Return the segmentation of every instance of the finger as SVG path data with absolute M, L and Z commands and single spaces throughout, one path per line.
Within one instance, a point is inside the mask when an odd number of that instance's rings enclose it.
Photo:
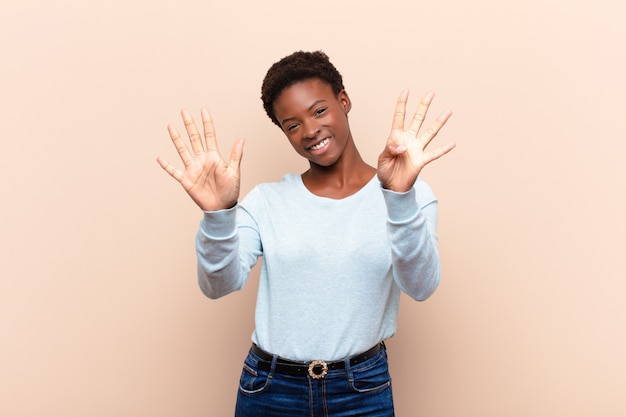
M 456 144 L 450 143 L 442 147 L 424 153 L 424 163 L 425 165 L 441 157 L 449 152 L 455 148 Z
M 240 169 L 241 161 L 243 156 L 243 152 L 244 140 L 242 139 L 238 139 L 231 150 L 231 154 L 229 164 L 230 167 L 236 169 L 237 171 Z
M 180 136 L 180 135 L 176 129 L 171 123 L 167 126 L 169 134 L 174 145 L 185 166 L 191 165 L 193 159 L 191 154 L 188 148 Z
M 406 152 L 408 148 L 406 141 L 401 137 L 395 138 L 390 138 L 387 142 L 385 147 L 383 151 L 383 154 L 391 158 L 397 156 Z
M 214 125 L 212 117 L 210 113 L 206 108 L 201 109 L 201 113 L 203 124 L 204 135 L 206 144 L 206 151 L 213 150 L 217 151 L 218 150 Z
M 194 120 L 190 112 L 185 108 L 181 113 L 185 126 L 191 145 L 193 151 L 196 156 L 201 154 L 204 150 L 201 137 Z
M 397 102 L 395 107 L 393 120 L 392 125 L 392 130 L 399 130 L 404 131 L 404 125 L 406 110 L 406 106 L 408 98 L 408 90 L 403 90 L 397 100 Z
M 183 176 L 183 172 L 177 169 L 176 168 L 176 167 L 169 163 L 164 159 L 160 157 L 157 157 L 157 161 L 162 168 L 171 176 L 179 182 L 180 182 Z
M 430 126 L 422 137 L 420 137 L 420 141 L 425 148 L 437 134 L 440 130 L 445 124 L 452 114 L 451 110 L 446 110 L 438 117 L 434 123 Z
M 415 136 L 417 135 L 425 118 L 430 105 L 434 97 L 434 92 L 428 91 L 422 99 L 416 111 L 409 127 L 408 132 Z

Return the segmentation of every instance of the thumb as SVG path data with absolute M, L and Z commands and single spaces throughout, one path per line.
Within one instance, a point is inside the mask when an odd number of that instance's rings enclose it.
M 230 157 L 229 166 L 238 170 L 240 168 L 241 162 L 243 155 L 244 139 L 240 138 L 235 143 L 232 148 Z
M 394 157 L 402 154 L 406 152 L 408 148 L 404 142 L 397 139 L 390 138 L 387 143 L 385 148 L 382 154 L 386 154 L 389 157 Z

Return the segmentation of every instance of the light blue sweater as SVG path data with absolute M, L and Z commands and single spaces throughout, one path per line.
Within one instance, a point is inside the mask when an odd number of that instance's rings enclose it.
M 437 202 L 429 186 L 419 178 L 411 191 L 398 193 L 382 189 L 376 176 L 354 195 L 341 199 L 333 199 L 316 196 L 305 187 L 300 175 L 288 174 L 280 182 L 260 184 L 251 191 L 242 202 L 232 209 L 205 213 L 196 240 L 199 284 L 204 294 L 211 298 L 217 298 L 242 288 L 259 257 L 263 257 L 252 341 L 267 351 L 292 360 L 336 360 L 365 351 L 395 333 L 401 290 L 417 300 L 425 300 L 436 290 L 440 275 L 440 265 L 437 248 Z

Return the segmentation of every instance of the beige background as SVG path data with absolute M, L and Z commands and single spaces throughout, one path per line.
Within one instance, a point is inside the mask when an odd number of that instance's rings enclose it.
M 1 193 L 0 218 L 0 416 L 232 416 L 240 365 L 249 346 L 256 278 L 241 292 L 215 302 L 203 297 L 196 285 L 193 243 L 200 212 L 154 161 L 157 154 L 177 161 L 164 126 L 172 120 L 180 126 L 179 109 L 209 107 L 214 115 L 223 152 L 239 137 L 247 138 L 243 167 L 244 192 L 260 181 L 277 180 L 283 172 L 300 172 L 305 166 L 263 112 L 258 93 L 266 69 L 279 58 L 298 49 L 326 51 L 343 74 L 353 102 L 352 130 L 365 158 L 373 164 L 387 136 L 396 95 L 404 88 L 412 89 L 411 112 L 423 91 L 436 90 L 435 113 L 449 106 L 455 113 L 438 140 L 458 142 L 455 151 L 423 172 L 440 199 L 440 241 L 444 273 L 439 291 L 424 304 L 403 297 L 398 335 L 389 342 L 397 411 L 399 416 L 626 416 L 626 326 L 625 183 L 626 8 L 620 0 L 431 1 L 397 0 L 368 6 L 362 1 L 154 1 L 4 0 L 0 6 Z

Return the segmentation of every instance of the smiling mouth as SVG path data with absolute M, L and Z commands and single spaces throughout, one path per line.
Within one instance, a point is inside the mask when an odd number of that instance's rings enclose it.
M 310 150 L 318 150 L 324 147 L 330 140 L 331 139 L 328 138 L 324 139 L 320 142 L 306 149 Z

